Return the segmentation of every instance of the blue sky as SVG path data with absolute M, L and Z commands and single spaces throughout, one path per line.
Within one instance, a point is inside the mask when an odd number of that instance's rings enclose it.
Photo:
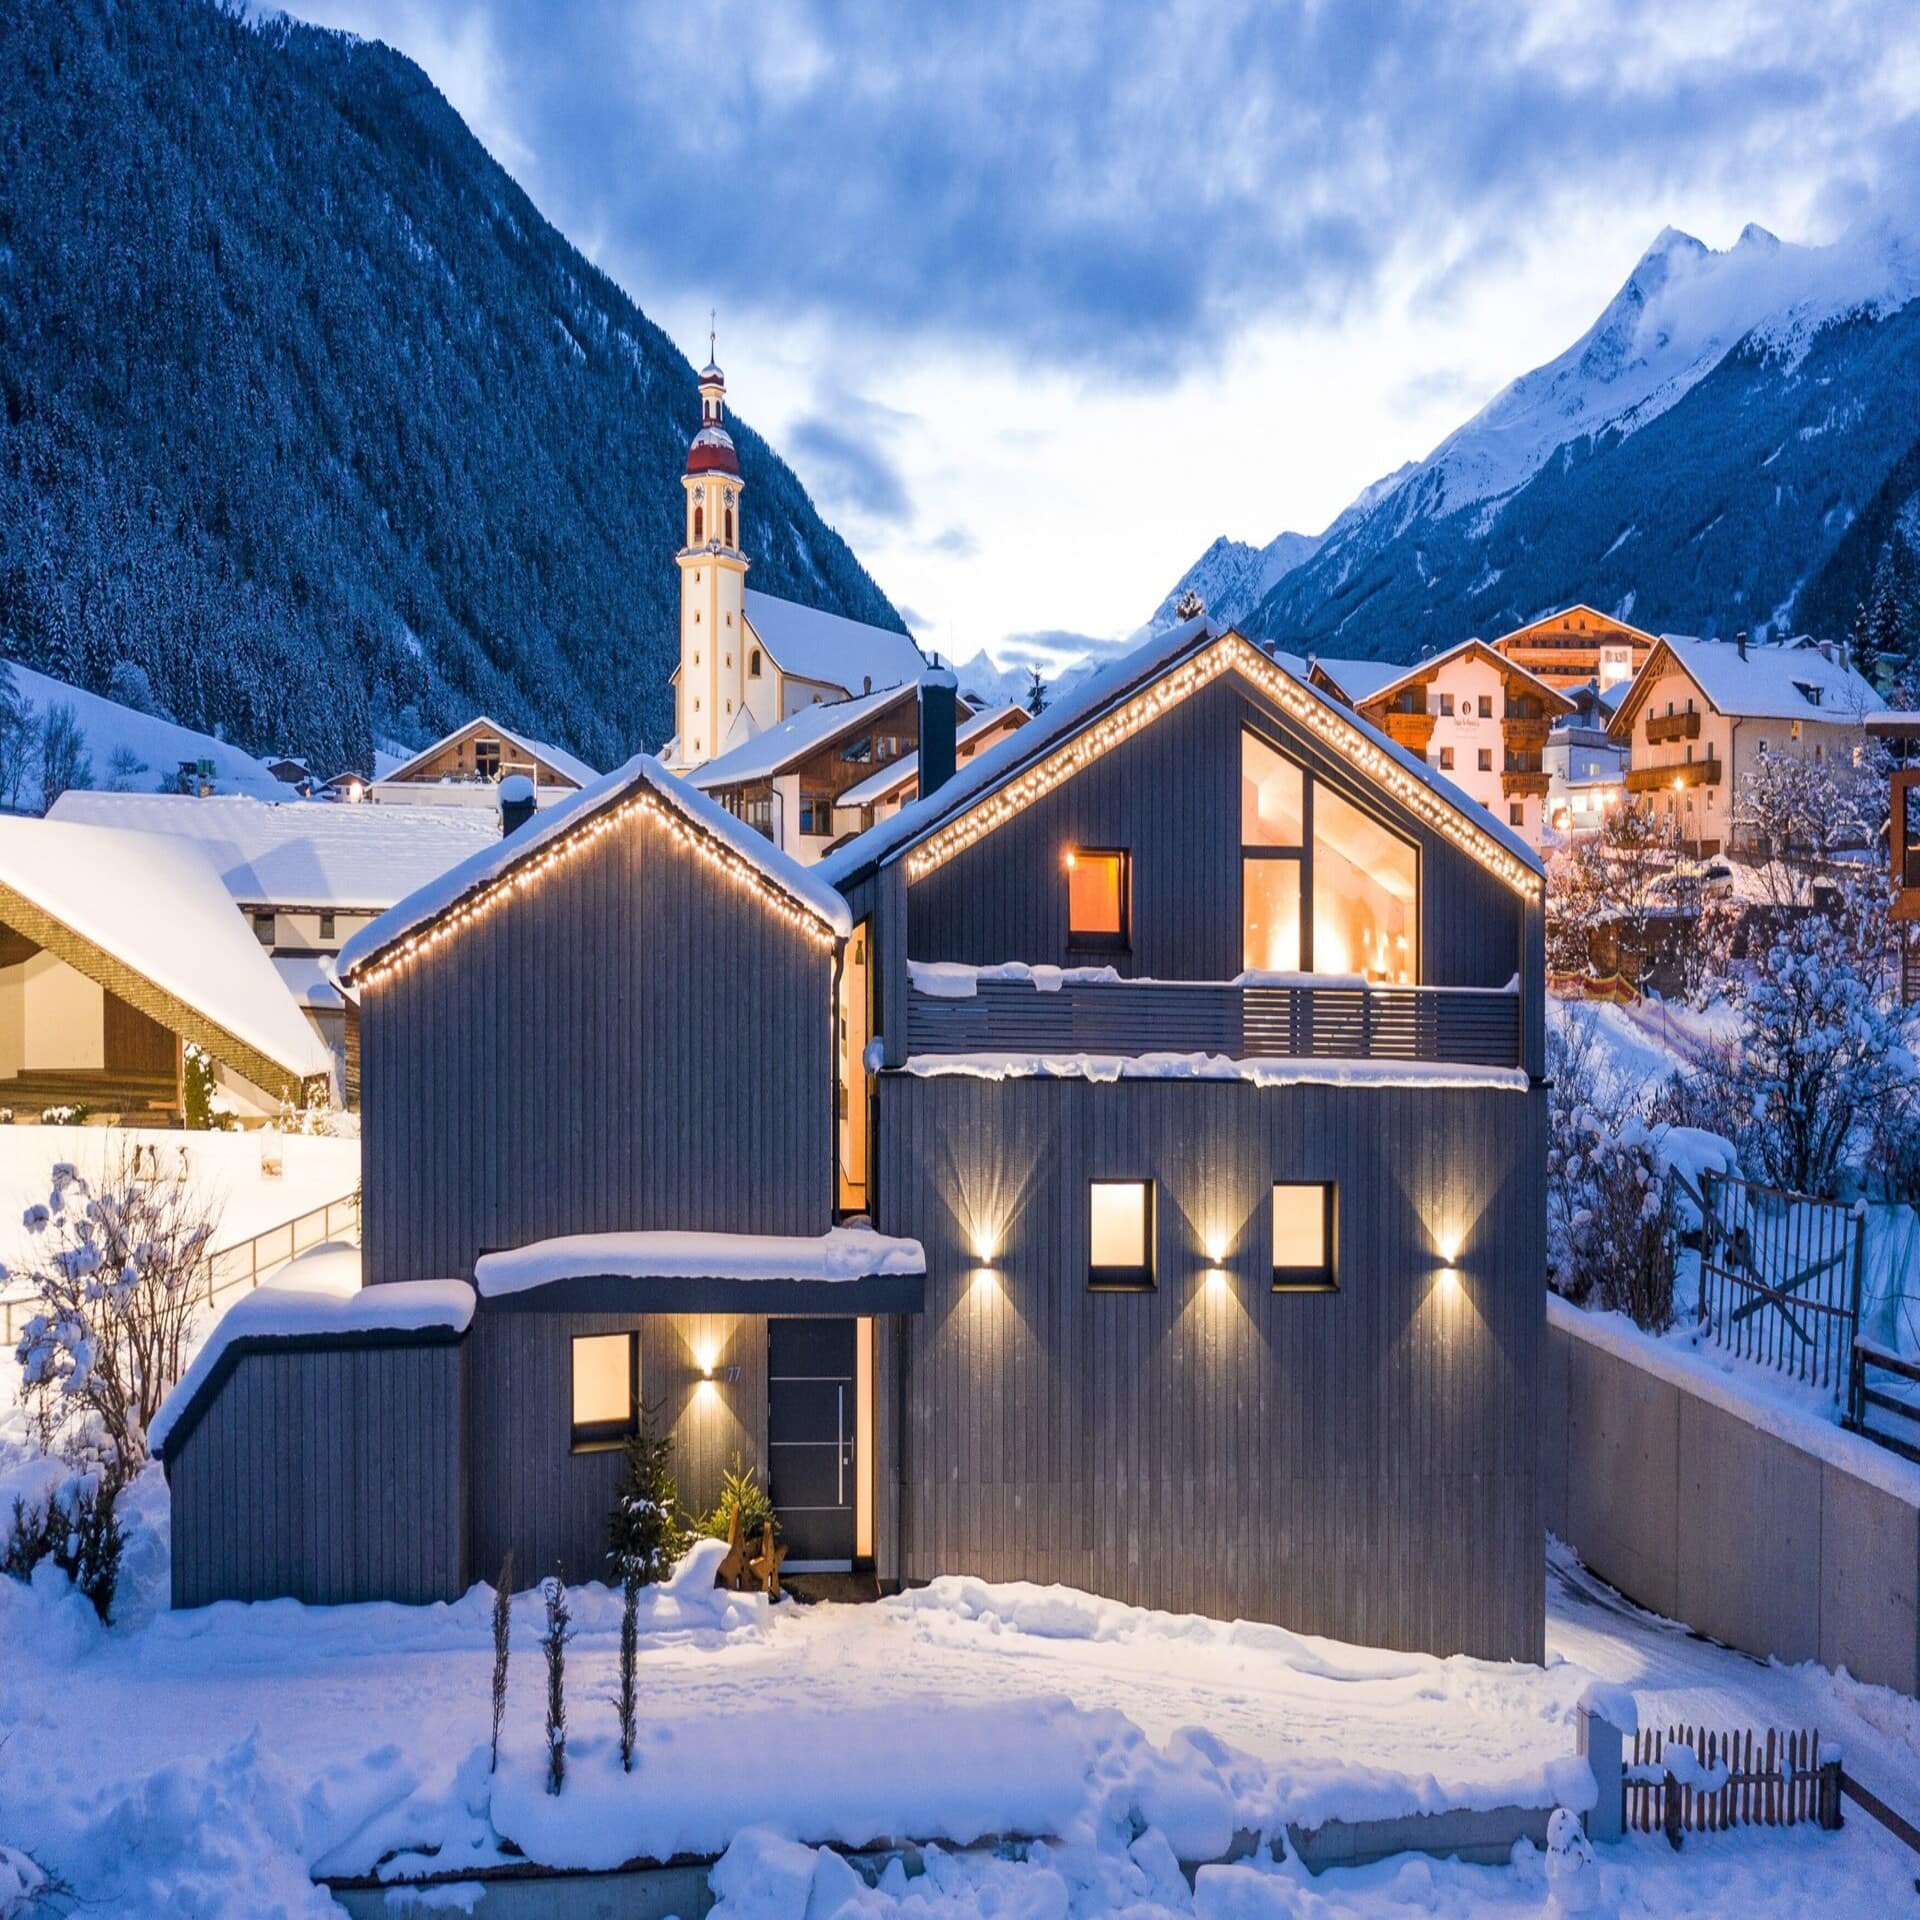
M 1911 5 L 1464 4 L 800 5 L 543 4 L 541 0 L 294 0 L 296 14 L 388 40 L 416 58 L 546 213 L 699 358 L 713 305 L 733 403 L 775 441 L 927 641 L 963 656 L 1017 633 L 1124 635 L 1215 533 L 1264 540 L 1288 525 L 1317 531 L 1368 481 L 1429 447 L 1509 379 L 1562 349 L 1590 322 L 1666 223 L 1727 246 L 1750 219 L 1794 239 L 1829 239 L 1920 166 L 1920 46 Z

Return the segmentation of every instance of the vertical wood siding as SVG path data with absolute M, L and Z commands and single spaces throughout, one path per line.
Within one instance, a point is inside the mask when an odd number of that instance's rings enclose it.
M 1423 981 L 1430 984 L 1499 987 L 1521 970 L 1524 903 L 1465 852 L 1421 825 L 1237 677 L 1225 674 L 907 890 L 907 950 L 919 961 L 1066 963 L 1110 959 L 1123 974 L 1194 980 L 1228 980 L 1242 970 L 1239 732 L 1251 723 L 1351 799 L 1378 812 L 1421 849 Z M 1076 845 L 1127 848 L 1132 864 L 1132 950 L 1122 957 L 1068 950 L 1063 854 Z M 888 991 L 884 1009 L 892 1038 L 896 997 Z
M 1261 1619 L 1362 1643 L 1538 1661 L 1543 1655 L 1544 1572 L 1537 1481 L 1538 1372 L 1544 1333 L 1544 1093 L 1252 1088 L 1237 1084 L 885 1078 L 880 1083 L 880 1226 L 919 1235 L 929 1255 L 926 1314 L 905 1323 L 907 1431 L 891 1466 L 900 1475 L 902 1575 L 1061 1581 L 1141 1605 Z M 1157 1289 L 1145 1295 L 1088 1291 L 1087 1181 L 1096 1175 L 1157 1179 Z M 1339 1185 L 1339 1292 L 1271 1292 L 1270 1186 L 1277 1179 L 1334 1179 Z M 1440 1284 L 1438 1240 L 1461 1234 L 1458 1289 Z M 1228 1235 L 1224 1290 L 1208 1287 L 1204 1241 Z M 995 1269 L 982 1279 L 971 1247 L 979 1233 L 999 1239 Z
M 175 1607 L 195 1607 L 223 1599 L 295 1598 L 314 1605 L 383 1599 L 412 1602 L 455 1599 L 467 1585 L 466 1507 L 462 1458 L 467 1420 L 464 1348 L 443 1343 L 414 1347 L 392 1346 L 254 1353 L 242 1357 L 168 1467 L 172 1520 L 172 1599 Z
M 759 1316 L 592 1314 L 505 1309 L 483 1299 L 468 1335 L 472 1413 L 469 1494 L 474 1576 L 492 1581 L 508 1548 L 514 1553 L 515 1587 L 524 1589 L 558 1568 L 569 1582 L 605 1579 L 609 1518 L 622 1461 L 619 1450 L 571 1452 L 571 1340 L 578 1335 L 639 1331 L 641 1396 L 656 1428 L 674 1441 L 674 1469 L 683 1505 L 702 1513 L 716 1503 L 722 1473 L 737 1453 L 766 1480 L 766 1320 Z M 701 1381 L 697 1356 L 709 1352 L 717 1369 L 739 1365 L 739 1381 Z
M 566 1233 L 653 1229 L 817 1233 L 830 1225 L 832 1198 L 832 953 L 640 815 L 411 966 L 364 990 L 360 1015 L 365 1269 L 368 1281 L 470 1275 L 478 1253 Z

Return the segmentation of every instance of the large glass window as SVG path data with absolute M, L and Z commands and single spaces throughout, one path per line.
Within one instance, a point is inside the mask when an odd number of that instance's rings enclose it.
M 1329 1183 L 1276 1183 L 1272 1189 L 1273 1285 L 1276 1290 L 1325 1291 L 1335 1287 L 1334 1253 L 1335 1233 L 1334 1187 Z
M 1250 972 L 1358 973 L 1375 982 L 1410 983 L 1417 979 L 1418 850 L 1250 731 L 1242 735 L 1242 852 L 1243 968 Z
M 1097 1180 L 1090 1183 L 1090 1283 L 1095 1286 L 1141 1288 L 1153 1285 L 1153 1182 L 1141 1180 Z
M 1378 982 L 1410 983 L 1414 978 L 1418 870 L 1416 849 L 1324 785 L 1316 784 L 1313 797 L 1313 967 L 1320 972 L 1360 973 Z
M 1128 856 L 1121 850 L 1075 849 L 1066 856 L 1070 943 L 1076 945 L 1121 948 L 1128 944 Z

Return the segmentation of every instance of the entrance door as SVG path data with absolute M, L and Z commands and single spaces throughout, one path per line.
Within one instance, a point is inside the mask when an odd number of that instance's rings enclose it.
M 786 1539 L 789 1570 L 850 1567 L 855 1553 L 857 1468 L 856 1322 L 853 1318 L 770 1318 L 768 1336 L 770 1493 Z

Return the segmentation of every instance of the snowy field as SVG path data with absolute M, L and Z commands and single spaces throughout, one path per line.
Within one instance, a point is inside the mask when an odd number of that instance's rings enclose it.
M 725 1912 L 742 1920 L 826 1920 L 852 1896 L 861 1920 L 1181 1913 L 1222 1920 L 1317 1914 L 1540 1912 L 1544 1865 L 1526 1846 L 1501 1870 L 1409 1859 L 1307 1879 L 1297 1864 L 1206 1870 L 1190 1895 L 1172 1860 L 1223 1851 L 1235 1828 L 1578 1792 L 1574 1704 L 1595 1676 L 1633 1689 L 1643 1722 L 1817 1726 L 1859 1776 L 1906 1805 L 1920 1780 L 1920 1704 L 1810 1668 L 1779 1669 L 1713 1648 L 1631 1609 L 1564 1562 L 1550 1576 L 1549 1666 L 1541 1669 L 1357 1649 L 1258 1627 L 1149 1614 L 1069 1592 L 954 1580 L 876 1607 L 769 1605 L 691 1582 L 652 1595 L 641 1627 L 639 1767 L 619 1773 L 612 1736 L 618 1605 L 601 1588 L 577 1593 L 566 1793 L 544 1794 L 537 1600 L 515 1604 L 512 1675 L 500 1774 L 487 1776 L 490 1593 L 479 1587 L 453 1606 L 308 1609 L 290 1602 L 165 1613 L 165 1493 L 151 1470 L 136 1490 L 123 1622 L 107 1633 L 57 1579 L 0 1588 L 0 1841 L 29 1849 L 73 1886 L 89 1911 L 166 1917 L 331 1912 L 311 1874 L 365 1872 L 383 1861 L 469 1870 L 500 1861 L 503 1838 L 549 1863 L 604 1867 L 640 1854 L 717 1853 L 752 1828 L 811 1842 L 945 1835 L 958 1845 L 1015 1829 L 1057 1838 L 1022 1864 L 971 1854 L 937 1858 L 926 1878 L 865 1893 L 797 1848 L 750 1834 L 719 1872 Z M 1604 1850 L 1600 1873 L 1609 1914 L 1908 1912 L 1918 1861 L 1855 1813 L 1842 1833 L 1700 1835 L 1676 1859 L 1657 1838 Z

